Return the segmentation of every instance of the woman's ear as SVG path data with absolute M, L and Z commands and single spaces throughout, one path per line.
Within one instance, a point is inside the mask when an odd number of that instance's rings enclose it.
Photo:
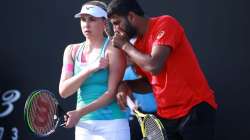
M 130 11 L 128 14 L 127 19 L 128 19 L 130 23 L 134 23 L 136 15 L 134 12 Z
M 112 37 L 114 34 L 112 23 L 108 20 L 106 20 L 105 27 L 105 33 L 108 35 L 106 36 Z

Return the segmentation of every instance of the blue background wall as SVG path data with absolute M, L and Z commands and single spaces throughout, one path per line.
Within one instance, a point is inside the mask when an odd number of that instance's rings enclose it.
M 0 6 L 0 88 L 0 114 L 4 113 L 8 107 L 2 104 L 8 99 L 9 101 L 19 94 L 15 92 L 6 92 L 12 89 L 16 89 L 20 92 L 20 98 L 13 100 L 14 110 L 0 119 L 0 137 L 2 132 L 4 140 L 15 139 L 16 134 L 20 140 L 28 140 L 38 139 L 29 134 L 23 122 L 23 108 L 25 100 L 30 92 L 36 89 L 45 88 L 57 93 L 62 63 L 62 57 L 64 49 L 67 44 L 79 42 L 84 40 L 80 30 L 79 21 L 72 16 L 80 10 L 81 4 L 85 1 L 76 0 L 72 1 L 66 0 L 42 0 L 38 1 L 30 0 L 20 1 L 16 0 L 6 1 L 2 0 Z M 250 88 L 249 84 L 250 58 L 248 55 L 250 51 L 250 14 L 249 6 L 250 2 L 246 0 L 210 0 L 206 1 L 194 0 L 156 0 L 152 1 L 140 0 L 142 6 L 148 16 L 153 16 L 165 14 L 169 14 L 177 18 L 184 27 L 188 36 L 199 59 L 202 67 L 212 88 L 215 90 L 219 107 L 217 115 L 216 138 L 218 140 L 250 139 L 250 108 L 249 110 Z M 48 140 L 59 139 L 74 139 L 74 129 L 60 129 L 53 135 L 44 139 Z M 63 100 L 57 95 L 60 102 L 67 110 L 74 108 L 75 98 L 73 97 Z

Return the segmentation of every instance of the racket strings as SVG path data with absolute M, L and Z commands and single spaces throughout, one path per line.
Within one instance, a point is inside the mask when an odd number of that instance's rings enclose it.
M 49 134 L 53 132 L 56 124 L 54 116 L 56 113 L 56 109 L 57 105 L 54 102 L 53 97 L 52 97 L 48 94 L 39 94 L 41 95 L 34 96 L 32 101 L 30 103 L 31 108 L 29 113 L 28 114 L 28 118 L 30 119 L 30 123 L 29 126 L 31 127 L 32 131 L 38 134 L 39 135 L 44 135 Z M 39 103 L 39 101 L 46 102 L 46 108 L 41 107 Z M 36 121 L 45 121 L 42 127 L 36 124 Z M 42 115 L 37 112 L 47 113 Z M 45 114 L 45 119 L 44 117 Z
M 32 130 L 39 134 L 43 134 L 42 133 L 43 130 L 39 127 L 38 127 L 35 125 L 34 125 L 36 121 L 36 119 L 39 119 L 39 117 L 37 117 L 37 109 L 38 103 L 37 101 L 39 96 L 35 96 L 32 101 L 30 105 L 31 105 L 31 112 L 29 113 L 29 117 L 31 120 L 31 125 L 30 127 L 34 129 Z
M 47 95 L 43 98 L 47 99 L 45 98 L 49 99 L 49 109 L 50 107 L 48 114 L 48 116 L 51 118 L 48 118 L 48 122 L 47 127 L 46 126 L 43 132 L 44 133 L 52 133 L 50 132 L 54 130 L 53 129 L 55 126 L 54 116 L 56 113 L 56 104 L 55 106 L 53 99 L 48 95 L 50 94 L 44 94 Z
M 146 137 L 147 135 L 148 140 L 164 140 L 164 138 L 161 127 L 158 124 L 156 118 L 151 117 L 153 116 L 150 116 L 146 117 L 144 121 L 145 127 Z

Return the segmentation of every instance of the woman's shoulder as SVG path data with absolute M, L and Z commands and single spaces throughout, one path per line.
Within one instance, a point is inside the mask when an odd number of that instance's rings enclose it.
M 77 51 L 80 47 L 81 46 L 82 46 L 84 42 L 81 43 L 76 43 L 67 45 L 66 49 L 65 47 L 65 52 L 71 54 L 73 59 Z
M 81 46 L 82 46 L 84 42 L 80 42 L 82 43 L 77 43 L 66 45 L 68 46 L 64 49 L 71 49 L 69 50 L 73 49 L 77 49 Z

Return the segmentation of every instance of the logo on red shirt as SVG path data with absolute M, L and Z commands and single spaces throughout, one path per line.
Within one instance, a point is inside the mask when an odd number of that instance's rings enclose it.
M 157 36 L 157 39 L 159 39 L 163 37 L 165 33 L 165 31 L 160 31 Z

